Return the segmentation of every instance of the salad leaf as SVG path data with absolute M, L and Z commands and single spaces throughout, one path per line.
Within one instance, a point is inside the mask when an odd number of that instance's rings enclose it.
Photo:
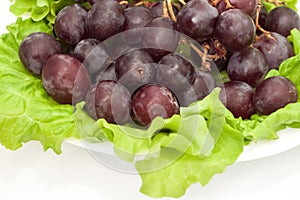
M 50 22 L 48 23 L 54 24 L 55 18 L 58 11 L 64 7 L 68 5 L 74 4 L 74 1 L 70 0 L 15 0 L 13 5 L 11 5 L 10 10 L 12 13 L 18 16 L 21 16 L 26 13 L 30 13 L 31 18 L 35 21 L 40 21 L 44 19 L 45 19 Z
M 293 46 L 295 54 L 299 54 L 300 52 L 300 31 L 298 29 L 294 29 L 291 31 L 291 35 L 289 37 L 288 35 L 288 40 L 293 43 Z
M 244 142 L 243 137 L 240 132 L 233 128 L 228 124 L 225 123 L 222 128 L 222 132 L 210 156 L 202 158 L 188 154 L 184 154 L 177 158 L 178 152 L 168 149 L 162 149 L 161 153 L 159 158 L 155 158 L 143 160 L 136 163 L 136 167 L 140 174 L 143 182 L 140 191 L 152 197 L 163 197 L 167 196 L 174 197 L 178 197 L 182 196 L 191 184 L 200 182 L 202 186 L 206 185 L 215 174 L 223 172 L 227 166 L 233 164 L 242 152 L 243 150 Z M 162 163 L 168 163 L 171 158 L 174 162 L 161 168 Z
M 297 0 L 280 0 L 281 2 L 285 2 L 287 6 L 288 7 L 296 11 L 297 13 Z M 262 0 L 263 5 L 265 6 L 268 12 L 269 12 L 273 9 L 277 7 L 274 3 L 271 3 L 264 0 Z
M 163 119 L 159 117 L 153 120 L 150 127 L 146 129 L 138 129 L 127 126 L 123 126 L 107 123 L 104 119 L 100 119 L 97 121 L 98 127 L 102 132 L 102 134 L 98 134 L 99 140 L 102 141 L 106 138 L 114 144 L 115 152 L 118 156 L 128 161 L 133 161 L 136 154 L 154 153 L 160 151 L 162 147 L 172 148 L 180 152 L 197 156 L 204 157 L 210 154 L 214 146 L 220 135 L 222 128 L 220 125 L 225 123 L 225 108 L 218 98 L 219 89 L 216 89 L 206 98 L 198 103 L 186 108 L 181 108 L 181 115 L 175 115 L 169 119 Z M 77 126 L 81 131 L 81 137 L 85 138 L 95 131 L 91 130 L 91 127 L 94 127 L 95 123 L 83 110 L 84 103 L 79 103 L 77 107 L 74 117 Z
M 113 143 L 116 155 L 127 161 L 134 162 L 136 155 L 144 154 L 144 159 L 136 162 L 136 168 L 141 175 L 143 182 L 141 192 L 153 197 L 162 197 L 166 196 L 177 197 L 182 196 L 190 184 L 199 182 L 203 185 L 207 184 L 212 177 L 216 174 L 224 171 L 227 166 L 235 162 L 243 150 L 244 142 L 244 137 L 237 127 L 238 120 L 224 107 L 218 97 L 220 90 L 218 87 L 208 96 L 204 99 L 185 108 L 181 108 L 181 115 L 175 115 L 169 119 L 155 118 L 148 129 L 144 130 L 107 123 L 104 119 L 98 119 L 98 136 L 100 141 L 109 140 Z M 79 103 L 74 117 L 76 124 L 79 128 L 83 138 L 89 135 L 89 131 L 94 132 L 91 128 L 96 123 L 83 111 L 85 103 Z
M 52 100 L 43 88 L 41 79 L 30 74 L 20 62 L 18 54 L 18 48 L 21 41 L 25 36 L 32 32 L 42 31 L 48 33 L 52 31 L 44 21 L 34 22 L 30 19 L 24 20 L 18 18 L 16 23 L 8 27 L 10 33 L 0 36 L 0 100 L 1 104 L 0 121 L 0 143 L 10 149 L 15 150 L 22 146 L 23 143 L 36 140 L 41 142 L 45 150 L 51 148 L 57 153 L 61 153 L 61 145 L 65 138 L 78 135 L 77 134 L 72 116 L 73 112 L 72 106 L 68 105 L 61 105 Z
M 299 112 L 294 112 L 300 109 L 300 95 L 298 96 L 298 102 L 296 103 L 290 104 L 281 109 L 280 109 L 273 113 L 268 116 L 253 115 L 251 120 L 241 120 L 240 125 L 243 133 L 246 139 L 257 141 L 263 139 L 269 139 L 269 140 L 278 138 L 276 132 L 283 129 L 287 127 L 287 126 L 296 128 L 300 128 L 300 117 Z M 296 55 L 286 60 L 280 65 L 279 70 L 272 70 L 267 74 L 266 78 L 273 76 L 283 76 L 287 78 L 292 81 L 297 89 L 298 93 L 300 94 L 300 39 L 300 34 L 299 30 L 293 29 L 288 39 L 293 43 L 294 50 Z

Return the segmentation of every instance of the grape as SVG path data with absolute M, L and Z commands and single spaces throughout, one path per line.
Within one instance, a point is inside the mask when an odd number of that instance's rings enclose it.
M 68 55 L 60 54 L 56 54 L 49 58 L 45 63 L 43 67 L 42 75 L 42 79 L 43 85 L 46 90 L 51 97 L 59 103 L 64 104 L 72 104 L 72 97 L 74 105 L 75 104 L 85 99 L 86 92 L 90 89 L 90 81 L 87 72 L 85 68 L 80 61 L 75 58 Z
M 218 18 L 216 28 L 216 33 L 219 40 L 228 50 L 233 51 L 240 50 L 247 47 L 251 44 L 252 44 L 255 38 L 255 26 L 253 20 L 246 14 L 242 11 L 238 9 L 232 9 L 222 12 Z
M 185 34 L 198 41 L 202 41 L 208 38 L 214 31 L 218 15 L 218 10 L 214 7 L 209 4 L 207 0 L 190 0 L 179 12 L 177 18 L 177 29 L 181 32 Z
M 104 80 L 106 81 L 101 81 L 97 84 L 92 87 L 87 93 L 86 98 L 86 109 L 88 113 L 92 118 L 97 119 L 103 118 L 110 123 L 114 123 L 122 125 L 129 121 L 130 117 L 130 94 L 128 90 L 121 84 L 111 80 Z
M 165 56 L 161 59 L 159 63 L 160 65 L 158 66 L 156 78 L 158 82 L 165 86 L 173 91 L 177 91 L 184 90 L 192 85 L 196 77 L 194 76 L 195 71 L 193 65 L 188 61 L 184 58 L 178 54 L 174 53 L 172 53 Z
M 19 49 L 19 56 L 21 61 L 26 68 L 34 74 L 36 75 L 40 75 L 42 70 L 43 65 L 49 57 L 50 57 L 55 54 L 61 53 L 62 49 L 61 48 L 61 44 L 52 36 L 48 34 L 40 32 L 36 32 L 29 35 L 21 42 Z
M 229 0 L 230 3 L 234 8 L 239 9 L 243 11 L 249 15 L 250 17 L 254 18 L 255 16 L 258 4 L 258 0 Z M 224 0 L 221 0 L 217 5 L 216 7 L 220 13 L 224 12 L 226 9 L 226 4 Z
M 248 48 L 243 49 L 234 53 L 230 59 L 228 64 L 227 71 L 229 78 L 234 81 L 241 81 L 245 82 L 254 87 L 258 85 L 257 84 L 263 80 L 269 69 L 265 59 L 262 53 L 257 49 L 252 47 L 248 47 Z
M 154 2 L 150 7 L 150 9 L 152 13 L 153 17 L 159 17 L 163 16 L 163 1 L 156 1 L 158 2 Z M 176 15 L 177 15 L 179 10 L 173 5 L 172 4 L 172 8 L 175 16 Z
M 262 6 L 259 14 L 259 24 L 262 28 L 266 28 L 265 27 L 266 20 L 268 13 L 266 9 L 265 6 Z
M 125 10 L 125 15 L 126 19 L 124 27 L 124 30 L 130 30 L 132 31 L 126 33 L 125 31 L 124 35 L 123 40 L 128 43 L 135 43 L 140 42 L 140 41 L 142 34 L 142 30 L 140 29 L 136 30 L 132 30 L 132 29 L 140 28 L 144 28 L 151 20 L 153 18 L 152 15 L 151 11 L 147 8 L 142 6 L 137 6 L 135 7 L 131 7 Z
M 174 30 L 174 25 L 172 21 L 168 18 L 166 17 L 156 17 L 158 18 L 153 18 L 147 25 L 146 27 L 154 27 L 154 29 L 148 28 L 149 29 L 144 29 L 143 36 L 143 44 L 145 48 L 147 48 L 150 53 L 153 57 L 155 61 L 159 61 L 162 57 L 176 50 L 178 43 L 178 35 Z
M 180 105 L 181 106 L 187 106 L 193 102 L 195 102 L 202 99 L 208 95 L 215 87 L 215 82 L 213 76 L 209 73 L 202 72 L 199 70 L 197 70 L 197 72 L 195 76 L 195 80 L 193 84 L 188 88 L 185 90 L 175 94 L 177 95 Z
M 277 33 L 273 32 L 271 32 L 271 37 L 268 36 L 264 34 L 261 34 L 258 39 L 254 44 L 254 47 L 261 51 L 263 54 L 269 67 L 269 69 L 278 69 L 280 64 L 285 60 L 290 57 L 294 55 L 293 49 L 292 46 L 288 40 L 283 36 Z
M 298 98 L 298 95 L 297 90 L 293 83 L 288 79 L 284 77 L 280 76 L 276 76 L 266 79 L 257 86 L 256 91 L 254 95 L 254 104 L 258 113 L 264 115 L 268 115 L 274 112 L 280 108 L 282 108 L 287 105 L 287 104 L 296 102 Z
M 138 89 L 136 93 L 132 97 L 132 118 L 140 124 L 145 126 L 150 124 L 152 120 L 156 117 L 169 118 L 175 114 L 179 114 L 179 106 L 175 96 L 170 90 L 163 86 L 159 84 L 148 84 Z
M 123 28 L 125 21 L 124 11 L 121 5 L 116 1 L 111 1 L 105 0 L 107 1 L 101 1 L 101 3 L 97 3 L 93 5 L 90 11 L 88 12 L 86 21 L 86 25 L 87 33 L 88 33 L 90 37 L 97 39 L 101 41 L 105 40 L 105 39 L 118 33 L 123 30 Z
M 68 44 L 73 45 L 77 44 L 78 42 L 84 38 L 85 34 L 85 22 L 87 14 L 87 12 L 84 7 L 83 7 L 78 4 L 74 4 L 74 5 L 67 6 L 62 9 L 57 15 L 54 25 L 54 29 L 57 36 L 62 40 Z
M 156 72 L 156 68 L 154 64 L 150 64 L 154 62 L 150 54 L 145 50 L 133 50 L 135 51 L 128 52 L 116 60 L 115 68 L 116 76 L 121 83 L 123 84 L 131 91 L 135 90 L 136 88 L 141 86 L 147 83 L 151 83 L 155 77 Z
M 92 5 L 93 5 L 96 3 L 94 2 L 98 0 L 88 0 L 88 2 Z
M 295 28 L 300 29 L 300 21 L 299 16 L 295 11 L 290 8 L 281 6 L 283 7 L 278 7 L 272 10 L 267 16 L 265 24 L 267 30 L 274 32 L 276 32 L 286 37 L 290 35 L 290 31 Z
M 81 40 L 75 47 L 74 52 L 74 56 L 82 62 L 87 58 L 90 52 L 100 44 L 100 41 L 96 39 L 92 38 L 88 38 L 88 39 Z
M 143 6 L 134 6 L 136 7 L 131 7 L 125 10 L 125 14 L 126 20 L 124 30 L 128 30 L 136 28 L 142 28 L 144 27 L 151 21 L 152 17 L 151 11 L 147 8 Z
M 255 113 L 255 110 L 253 102 L 254 89 L 249 85 L 246 83 L 239 81 L 230 81 L 230 82 L 223 83 L 225 84 L 221 87 L 221 91 L 219 97 L 221 101 L 226 107 L 228 109 L 232 112 L 235 117 L 242 117 L 243 119 L 247 119 L 251 117 L 251 115 Z
M 105 71 L 98 74 L 96 79 L 96 83 L 97 82 L 105 80 L 112 80 L 117 81 L 117 79 L 115 71 L 115 63 L 111 63 L 105 70 Z
M 105 47 L 104 45 L 99 43 L 101 42 L 96 39 L 90 38 L 89 39 L 85 39 L 79 42 L 76 46 L 74 50 L 74 56 L 80 60 L 84 65 L 87 69 L 92 81 L 96 78 L 97 74 L 104 71 L 109 61 L 109 57 L 106 52 Z

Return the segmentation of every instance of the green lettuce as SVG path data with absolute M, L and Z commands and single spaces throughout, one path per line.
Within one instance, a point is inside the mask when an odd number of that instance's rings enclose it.
M 218 87 L 206 98 L 187 107 L 181 108 L 181 115 L 175 115 L 169 119 L 155 118 L 149 127 L 145 130 L 111 124 L 107 123 L 104 119 L 100 119 L 96 122 L 89 117 L 84 111 L 84 102 L 77 105 L 76 111 L 74 115 L 75 122 L 81 133 L 81 138 L 89 138 L 95 136 L 101 141 L 109 140 L 114 144 L 115 154 L 124 160 L 133 162 L 138 155 L 144 155 L 144 159 L 136 162 L 136 169 L 140 174 L 143 181 L 141 192 L 149 196 L 156 197 L 162 197 L 166 196 L 175 197 L 179 197 L 183 195 L 188 187 L 194 183 L 200 183 L 205 186 L 215 174 L 223 172 L 227 166 L 235 162 L 243 150 L 244 144 L 244 138 L 241 132 L 238 128 L 238 121 L 223 105 L 218 97 L 220 90 Z
M 291 8 L 297 12 L 297 0 L 280 0 L 281 2 L 285 2 L 288 7 Z M 263 5 L 265 6 L 268 12 L 269 12 L 273 9 L 276 8 L 276 4 L 275 6 L 274 3 L 272 3 L 262 0 Z
M 54 23 L 56 16 L 57 12 L 63 8 L 64 7 L 68 5 L 74 4 L 74 1 L 70 0 L 15 0 L 13 5 L 11 5 L 10 10 L 12 13 L 18 16 L 22 16 L 24 14 L 29 13 L 31 18 L 35 21 L 40 21 L 44 19 L 48 21 L 52 24 Z
M 72 116 L 73 112 L 73 107 L 69 105 L 61 105 L 52 100 L 43 88 L 40 77 L 36 77 L 26 70 L 19 60 L 18 49 L 20 43 L 24 37 L 33 32 L 41 31 L 51 33 L 52 31 L 44 21 L 34 22 L 30 19 L 24 20 L 18 18 L 15 24 L 8 26 L 9 33 L 3 34 L 0 38 L 0 100 L 1 104 L 0 119 L 0 143 L 7 148 L 14 150 L 18 149 L 24 143 L 34 140 L 40 141 L 45 150 L 51 148 L 57 153 L 61 153 L 61 144 L 67 137 L 77 136 L 77 130 L 74 125 L 74 121 Z

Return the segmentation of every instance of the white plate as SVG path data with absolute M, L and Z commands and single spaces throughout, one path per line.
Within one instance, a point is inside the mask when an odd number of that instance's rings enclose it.
M 300 129 L 292 129 L 288 128 L 279 132 L 279 139 L 271 141 L 260 141 L 257 143 L 253 143 L 253 142 L 249 145 L 245 147 L 244 151 L 239 158 L 238 162 L 253 160 L 262 158 L 274 155 L 288 150 L 300 145 Z M 15 21 L 16 17 L 12 15 L 9 11 L 10 2 L 8 1 L 1 2 L 0 11 L 4 17 L 0 18 L 0 34 L 6 32 L 5 26 Z M 95 145 L 89 145 L 89 150 L 94 151 L 110 155 L 114 155 L 112 143 L 106 142 L 101 144 L 99 149 L 99 144 Z M 82 144 L 80 140 L 71 140 L 70 138 L 67 142 L 83 148 L 85 148 L 83 144 Z M 300 2 L 298 2 L 298 9 L 300 6 Z

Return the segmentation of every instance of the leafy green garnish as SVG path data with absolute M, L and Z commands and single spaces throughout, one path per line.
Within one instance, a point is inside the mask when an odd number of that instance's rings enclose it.
M 74 121 L 72 117 L 73 109 L 71 105 L 60 105 L 50 98 L 44 89 L 40 78 L 34 76 L 24 68 L 19 59 L 18 50 L 19 45 L 23 38 L 32 32 L 36 32 L 41 31 L 49 33 L 52 31 L 44 21 L 34 22 L 30 19 L 24 21 L 19 18 L 15 24 L 8 26 L 10 33 L 2 35 L 0 38 L 0 98 L 1 105 L 0 118 L 0 140 L 1 144 L 10 149 L 15 150 L 23 145 L 21 144 L 27 142 L 34 140 L 40 141 L 46 150 L 51 147 L 57 153 L 61 153 L 61 144 L 66 138 L 77 135 L 77 131 L 74 125 Z
M 285 2 L 287 7 L 288 7 L 296 11 L 297 13 L 297 0 L 280 0 L 281 2 Z M 263 0 L 262 1 L 262 2 L 266 8 L 269 13 L 272 9 L 276 8 L 276 5 L 273 3 L 267 2 Z
M 34 21 L 40 21 L 44 19 L 48 21 L 52 24 L 54 23 L 56 16 L 57 12 L 63 8 L 68 5 L 74 4 L 74 1 L 70 0 L 15 0 L 14 4 L 11 5 L 10 10 L 13 13 L 18 16 L 20 16 L 26 13 L 29 13 L 31 17 Z

